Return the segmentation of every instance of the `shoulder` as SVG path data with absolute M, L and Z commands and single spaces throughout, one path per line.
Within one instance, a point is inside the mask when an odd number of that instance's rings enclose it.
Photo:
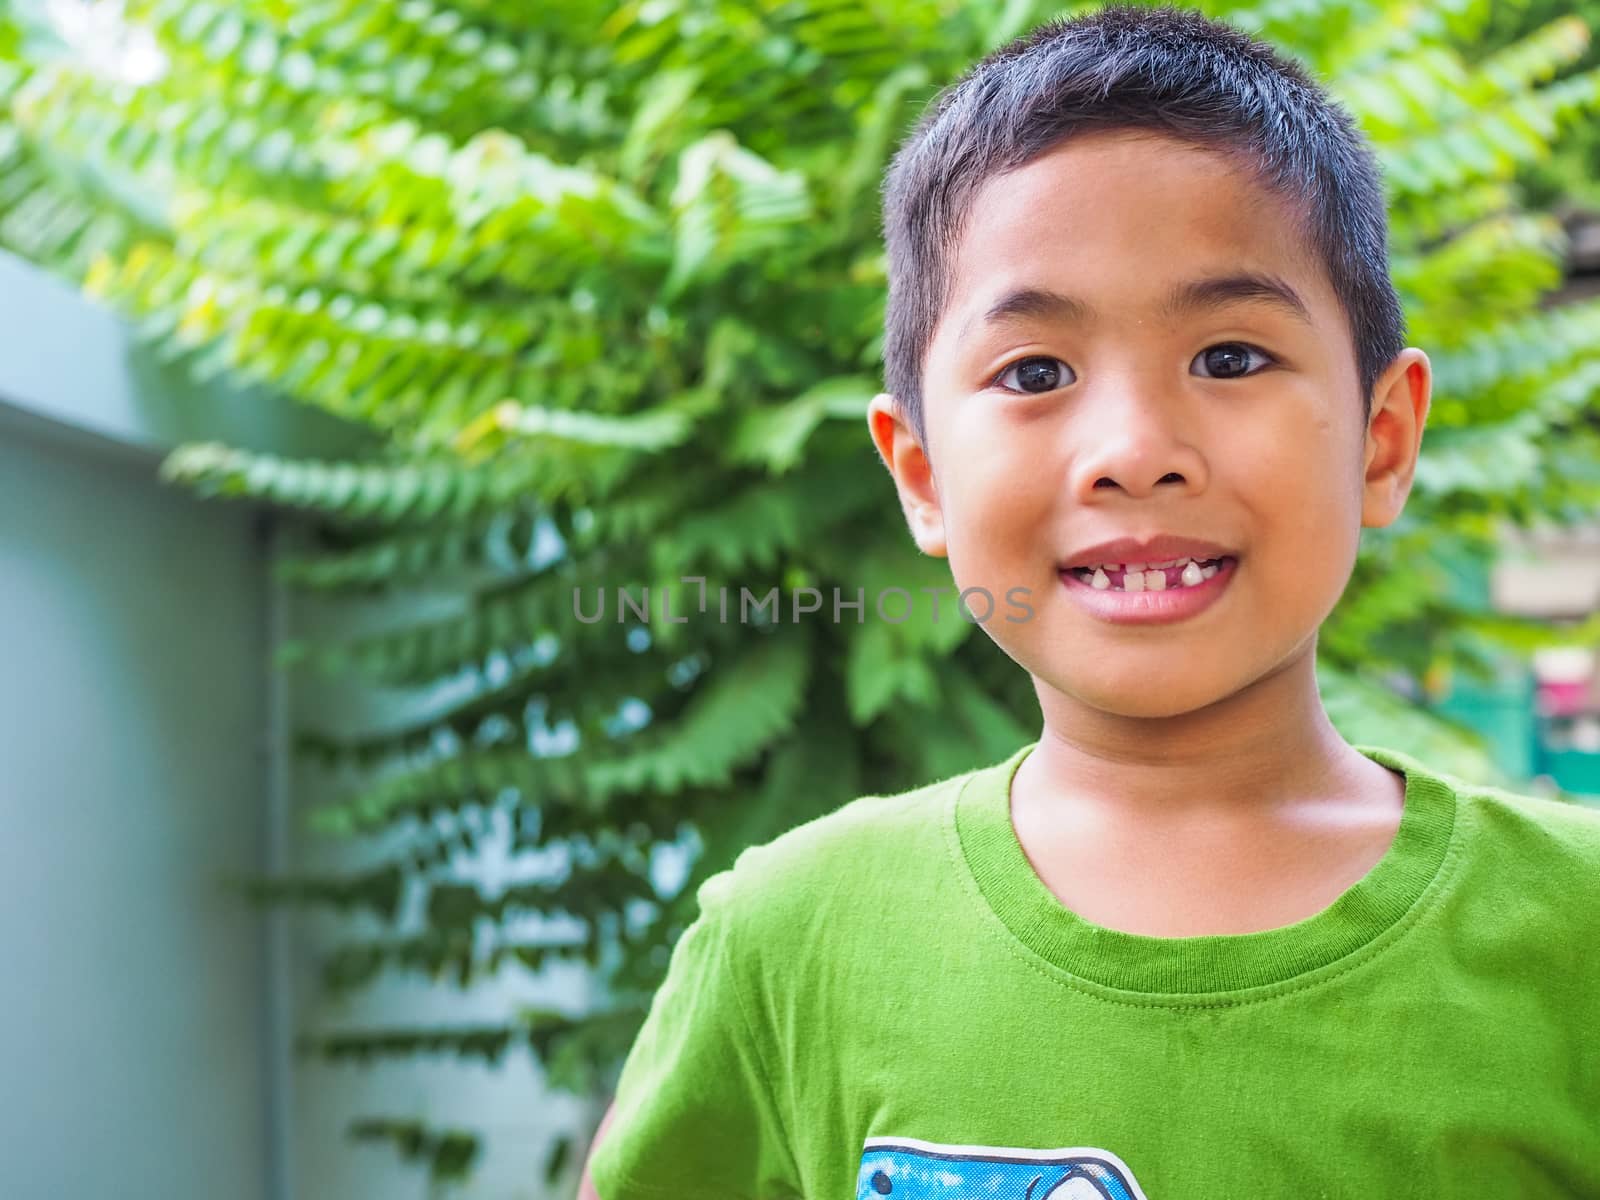
M 1520 849 L 1544 859 L 1568 859 L 1600 872 L 1600 808 L 1583 803 L 1513 791 L 1493 786 L 1461 783 L 1457 791 L 1459 805 L 1466 811 L 1480 837 L 1512 849 Z
M 938 868 L 945 860 L 945 821 L 951 804 L 973 777 L 998 768 L 993 764 L 891 794 L 864 794 L 765 843 L 743 849 L 731 867 L 705 879 L 697 893 L 702 913 L 742 928 L 814 926 L 822 910 L 879 901 L 898 884 L 908 884 L 920 868 Z
M 1424 770 L 1450 787 L 1454 794 L 1462 849 L 1472 866 L 1490 869 L 1498 881 L 1523 893 L 1544 889 L 1576 899 L 1587 894 L 1600 906 L 1600 808 L 1579 802 L 1548 797 L 1470 780 L 1430 767 Z
M 1600 974 L 1595 973 L 1591 948 L 1600 936 L 1600 810 L 1583 803 L 1540 796 L 1488 784 L 1450 780 L 1456 792 L 1458 829 L 1452 845 L 1456 858 L 1450 897 L 1440 909 L 1440 920 L 1450 926 L 1451 955 L 1486 980 L 1511 972 L 1518 988 L 1539 988 L 1591 1024 L 1600 1009 Z

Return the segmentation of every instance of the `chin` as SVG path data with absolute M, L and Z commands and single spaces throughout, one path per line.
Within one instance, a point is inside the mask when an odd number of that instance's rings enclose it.
M 1035 675 L 1036 686 L 1048 687 L 1071 699 L 1107 714 L 1130 719 L 1164 719 L 1180 716 L 1206 708 L 1223 700 L 1233 693 L 1213 683 L 1209 686 L 1190 685 L 1173 688 L 1165 680 L 1066 681 L 1059 685 L 1050 682 L 1049 677 Z
M 1151 720 L 1176 718 L 1205 708 L 1225 697 L 1213 695 L 1189 701 L 1182 698 L 1166 698 L 1161 701 L 1150 701 L 1121 694 L 1104 700 L 1088 696 L 1079 697 L 1102 712 L 1123 718 Z

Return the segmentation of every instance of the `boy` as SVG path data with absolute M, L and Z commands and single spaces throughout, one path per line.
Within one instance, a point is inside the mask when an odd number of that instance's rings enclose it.
M 1316 633 L 1350 577 L 1362 527 L 1392 523 L 1407 498 L 1430 400 L 1429 359 L 1404 343 L 1377 167 L 1358 130 L 1298 66 L 1231 28 L 1179 9 L 1115 7 L 1045 26 L 992 54 L 938 98 L 894 159 L 884 191 L 890 270 L 885 392 L 871 403 L 868 425 L 922 551 L 948 557 L 957 587 L 1030 588 L 1031 620 L 982 626 L 1032 676 L 1043 714 L 1042 736 L 1001 763 L 895 796 L 864 797 L 745 854 L 699 889 L 701 915 L 680 941 L 592 1152 L 584 1195 L 604 1200 L 876 1197 L 1020 1200 L 1252 1197 L 1600 1197 L 1600 815 L 1569 805 L 1470 786 L 1391 749 L 1346 744 L 1323 712 L 1314 675 Z

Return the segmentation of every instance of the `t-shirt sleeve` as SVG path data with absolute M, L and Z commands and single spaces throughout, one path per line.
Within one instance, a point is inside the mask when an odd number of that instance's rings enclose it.
M 751 1019 L 750 999 L 740 987 L 749 965 L 734 934 L 733 872 L 727 870 L 704 881 L 696 894 L 701 911 L 675 944 L 666 974 L 625 1062 L 616 1088 L 613 1118 L 590 1160 L 590 1173 L 600 1200 L 775 1200 L 801 1196 L 786 1128 L 775 1101 L 764 1048 Z

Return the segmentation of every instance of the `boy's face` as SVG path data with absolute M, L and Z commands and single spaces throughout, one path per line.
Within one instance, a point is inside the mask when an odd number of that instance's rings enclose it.
M 956 255 L 953 288 L 924 364 L 925 457 L 887 395 L 874 400 L 868 419 L 922 551 L 949 557 L 957 588 L 985 588 L 996 601 L 983 629 L 1044 688 L 1104 711 L 1132 717 L 1170 716 L 1212 704 L 1312 653 L 1318 627 L 1337 602 L 1354 565 L 1362 525 L 1387 525 L 1404 506 L 1428 405 L 1429 368 L 1422 351 L 1408 348 L 1379 378 L 1365 428 L 1351 336 L 1341 306 L 1283 204 L 1218 155 L 1152 134 L 1100 131 L 1080 137 L 980 189 Z M 1084 551 L 1108 539 L 1167 534 L 1214 543 L 1235 560 L 1188 598 L 1173 595 L 1108 595 L 1063 568 L 1120 560 Z M 1303 309 L 1222 289 L 1172 309 L 1163 307 L 1180 286 L 1249 274 L 1288 285 Z M 1058 293 L 1080 302 L 1079 309 L 1033 305 L 1000 320 L 985 320 L 993 306 L 1023 288 Z M 1034 614 L 1024 622 L 1005 596 L 1022 587 Z M 1182 614 L 1138 619 L 1163 605 Z

